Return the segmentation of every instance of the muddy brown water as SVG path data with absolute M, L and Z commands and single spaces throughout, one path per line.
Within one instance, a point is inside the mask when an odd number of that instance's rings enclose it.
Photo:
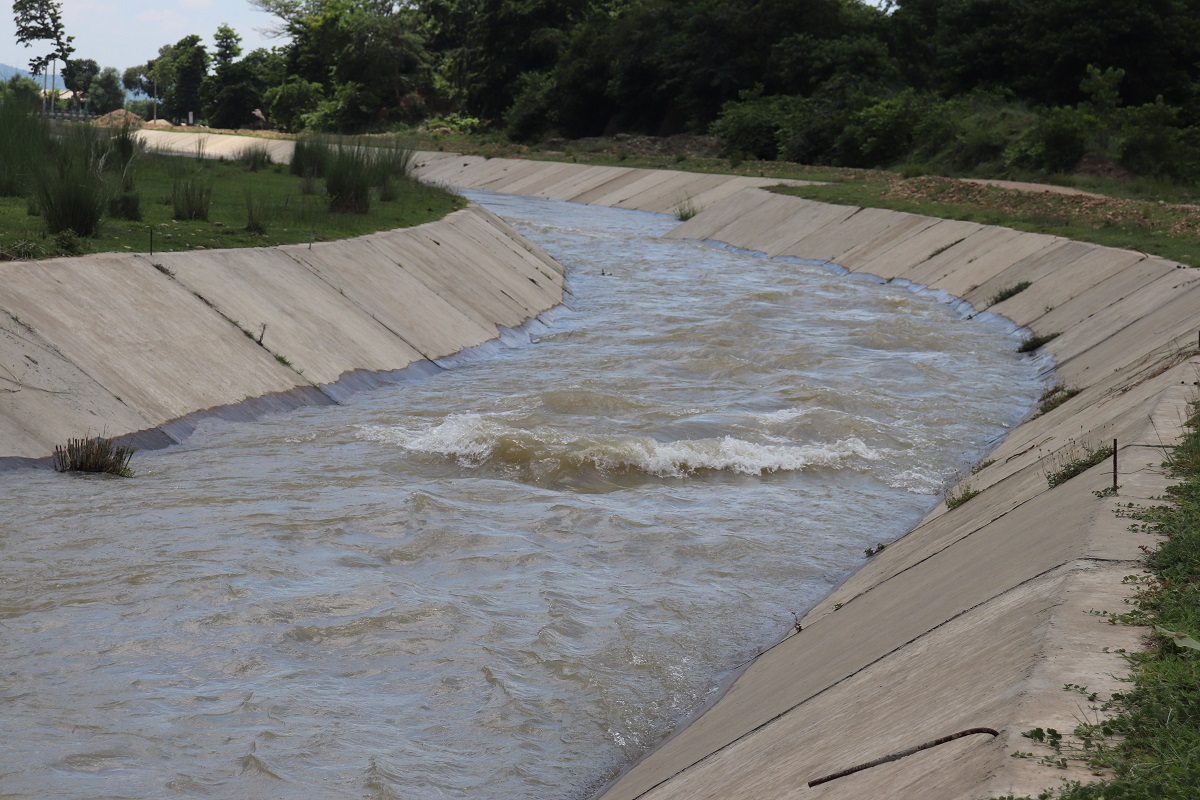
M 0 476 L 0 796 L 16 798 L 585 798 L 712 696 L 730 670 L 782 636 L 802 612 L 864 560 L 864 549 L 897 537 L 937 501 L 941 487 L 1029 411 L 1039 390 L 1038 363 L 1013 352 L 1020 335 L 1000 319 L 968 318 L 957 305 L 909 287 L 842 275 L 827 265 L 769 259 L 721 247 L 658 238 L 677 223 L 669 217 L 477 194 L 569 267 L 569 303 L 495 345 L 449 360 L 435 377 L 357 395 L 344 406 L 303 410 L 253 423 L 206 422 L 183 446 L 136 455 L 133 481 L 20 470 Z

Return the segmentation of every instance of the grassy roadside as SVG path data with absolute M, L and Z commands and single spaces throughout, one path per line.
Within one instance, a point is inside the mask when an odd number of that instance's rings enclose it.
M 384 188 L 373 187 L 367 213 L 332 213 L 323 180 L 292 175 L 287 166 L 246 160 L 223 160 L 146 152 L 133 157 L 131 172 L 140 220 L 123 219 L 111 213 L 105 215 L 96 236 L 50 235 L 35 203 L 23 197 L 0 197 L 0 261 L 108 252 L 156 252 L 220 248 L 259 247 L 343 239 L 380 231 L 408 227 L 439 219 L 465 205 L 463 198 L 397 174 Z M 178 219 L 173 197 L 184 183 L 206 198 L 206 218 Z
M 1195 403 L 1184 440 L 1168 455 L 1168 473 L 1180 482 L 1168 488 L 1165 504 L 1131 512 L 1142 528 L 1166 538 L 1157 549 L 1147 548 L 1146 564 L 1151 573 L 1136 597 L 1134 609 L 1112 621 L 1153 626 L 1157 632 L 1151 647 L 1142 652 L 1127 654 L 1133 671 L 1130 689 L 1114 696 L 1102 709 L 1113 717 L 1098 724 L 1082 726 L 1075 731 L 1087 748 L 1079 753 L 1065 753 L 1094 767 L 1113 771 L 1113 777 L 1094 784 L 1070 783 L 1059 789 L 1043 792 L 1038 798 L 1056 797 L 1071 800 L 1192 800 L 1200 790 L 1200 641 L 1200 495 L 1200 403 Z M 1057 752 L 1061 741 L 1053 731 L 1050 742 Z
M 494 157 L 507 157 L 601 165 L 729 174 L 822 182 L 826 185 L 779 187 L 777 192 L 829 203 L 881 208 L 1048 234 L 1155 255 L 1190 266 L 1200 265 L 1200 205 L 1187 204 L 1194 199 L 1185 188 L 1153 181 L 1122 182 L 1114 178 L 1087 175 L 1054 177 L 1059 185 L 1091 194 L 1034 193 L 975 183 L 964 179 L 930 176 L 907 177 L 899 172 L 828 167 L 812 167 L 786 162 L 741 161 L 695 154 L 682 145 L 674 152 L 640 153 L 636 144 L 615 140 L 602 144 L 563 143 L 558 150 L 524 146 L 478 136 L 454 135 L 419 139 L 416 147 L 427 150 L 444 150 Z

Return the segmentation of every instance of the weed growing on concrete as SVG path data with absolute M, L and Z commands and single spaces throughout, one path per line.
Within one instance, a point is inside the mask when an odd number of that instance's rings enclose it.
M 1078 443 L 1073 440 L 1065 447 L 1051 456 L 1051 468 L 1044 473 L 1050 488 L 1056 487 L 1113 456 L 1113 448 L 1111 444 L 1098 447 L 1088 443 Z
M 1050 341 L 1058 337 L 1060 333 L 1056 332 L 1054 333 L 1039 335 L 1031 335 L 1022 341 L 1017 350 L 1018 353 L 1027 353 L 1035 351 Z
M 991 298 L 989 305 L 995 305 L 1016 295 L 1030 287 L 1031 283 L 1028 281 L 1023 281 L 998 292 Z
M 65 446 L 56 446 L 53 458 L 53 466 L 57 472 L 79 472 L 112 474 L 124 477 L 134 477 L 129 463 L 136 448 L 116 445 L 112 440 L 101 436 L 78 439 L 70 439 Z
M 957 492 L 950 492 L 946 495 L 945 500 L 948 509 L 952 510 L 961 506 L 982 492 L 971 487 L 969 483 L 964 483 Z
M 684 222 L 690 220 L 699 213 L 699 209 L 691 198 L 686 198 L 678 202 L 674 209 L 674 214 L 679 221 Z
M 996 463 L 995 459 L 988 459 L 971 468 L 971 474 L 974 475 L 978 474 L 988 467 Z
M 1068 388 L 1063 383 L 1057 383 L 1043 393 L 1039 399 L 1038 409 L 1043 414 L 1047 413 L 1083 391 L 1081 388 L 1073 387 Z

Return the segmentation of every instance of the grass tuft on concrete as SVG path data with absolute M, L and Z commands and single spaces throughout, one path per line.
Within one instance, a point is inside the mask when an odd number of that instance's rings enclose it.
M 137 448 L 116 445 L 112 440 L 101 436 L 70 439 L 65 446 L 56 446 L 52 459 L 55 470 L 59 472 L 77 472 L 110 474 L 122 477 L 133 477 L 134 473 L 128 464 Z

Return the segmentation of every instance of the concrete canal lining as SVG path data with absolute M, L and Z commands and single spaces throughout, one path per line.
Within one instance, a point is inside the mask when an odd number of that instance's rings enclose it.
M 753 662 L 714 705 L 613 781 L 602 799 L 872 797 L 973 798 L 1038 792 L 1064 779 L 1093 779 L 1080 763 L 1053 769 L 1022 732 L 1038 726 L 1067 731 L 1099 714 L 1070 684 L 1107 698 L 1128 668 L 1117 650 L 1139 648 L 1140 629 L 1109 624 L 1104 613 L 1123 610 L 1147 535 L 1131 532 L 1119 506 L 1151 502 L 1164 492 L 1163 447 L 1178 440 L 1199 377 L 1200 273 L 1158 258 L 1040 235 L 893 212 L 833 206 L 764 192 L 768 180 L 426 153 L 419 157 L 421 177 L 456 188 L 478 188 L 667 213 L 688 200 L 702 212 L 671 233 L 779 255 L 832 261 L 849 270 L 928 287 L 1043 334 L 1061 334 L 1042 348 L 1058 363 L 1047 379 L 1081 391 L 1061 405 L 1016 427 L 964 484 L 980 493 L 954 510 L 939 503 L 915 529 L 879 553 L 801 619 L 799 628 Z M 172 257 L 169 276 L 140 255 L 0 266 L 0 376 L 19 389 L 0 394 L 0 431 L 6 454 L 42 456 L 62 437 L 85 428 L 116 433 L 158 427 L 172 415 L 257 395 L 286 396 L 349 370 L 376 369 L 474 343 L 498 323 L 558 303 L 562 275 L 547 258 L 471 209 L 419 233 L 398 232 L 323 248 L 269 251 L 240 268 L 237 255 L 189 254 Z M 428 257 L 452 251 L 451 263 L 502 255 L 505 265 L 486 276 L 526 292 L 453 293 Z M 1105 496 L 1113 468 L 1107 461 L 1051 489 L 1045 476 L 1088 448 L 1118 442 L 1119 496 Z M 970 736 L 815 787 L 809 781 L 962 730 L 982 727 L 1000 734 Z M 354 340 L 331 344 L 319 327 L 332 319 Z M 145 133 L 189 151 L 197 146 L 186 134 Z M 269 323 L 263 349 L 237 329 Z M 996 293 L 1023 282 L 1030 288 L 992 306 Z M 269 282 L 273 270 L 299 278 L 284 288 Z M 287 323 L 297 313 L 312 314 L 317 328 Z M 206 153 L 237 144 L 210 135 Z M 410 314 L 394 305 L 420 296 Z M 282 354 L 306 375 L 277 363 Z

